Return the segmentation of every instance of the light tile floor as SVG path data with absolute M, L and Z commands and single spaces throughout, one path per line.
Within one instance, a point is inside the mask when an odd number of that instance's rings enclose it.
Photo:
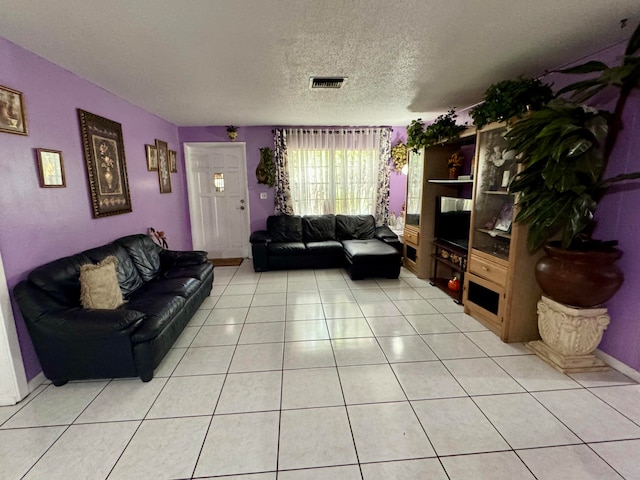
M 640 386 L 615 370 L 598 374 L 562 375 L 539 360 L 522 345 L 504 344 L 438 290 L 404 270 L 398 280 L 374 279 L 352 282 L 341 269 L 254 273 L 248 260 L 240 267 L 216 268 L 214 289 L 148 383 L 133 379 L 74 382 L 59 388 L 45 383 L 17 406 L 0 407 L 0 477 L 4 479 L 154 479 L 223 478 L 229 480 L 557 479 L 566 480 L 640 479 Z

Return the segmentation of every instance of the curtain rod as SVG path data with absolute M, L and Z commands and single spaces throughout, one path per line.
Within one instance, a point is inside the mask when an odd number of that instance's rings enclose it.
M 348 133 L 365 133 L 366 130 L 354 129 L 317 129 L 309 129 L 298 127 L 283 127 L 278 130 L 284 130 L 297 129 L 302 130 L 303 133 L 316 133 L 325 132 L 330 134 L 337 133 L 335 134 Z M 393 127 L 366 127 L 367 129 L 372 130 L 377 130 L 390 129 Z M 274 133 L 279 129 L 272 129 L 271 132 Z M 365 128 L 364 126 L 360 128 Z

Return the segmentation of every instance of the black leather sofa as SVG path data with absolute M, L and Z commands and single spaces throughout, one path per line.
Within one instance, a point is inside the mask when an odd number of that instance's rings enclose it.
M 397 236 L 386 226 L 376 227 L 374 217 L 370 215 L 335 215 L 329 214 L 314 216 L 270 216 L 267 220 L 267 229 L 253 232 L 250 238 L 252 249 L 254 269 L 256 272 L 283 269 L 347 267 L 353 280 L 373 276 L 381 276 L 389 278 L 398 278 L 402 261 L 401 255 L 402 245 Z
M 109 244 L 56 260 L 32 270 L 28 277 L 14 288 L 14 295 L 24 318 L 45 376 L 58 387 L 70 380 L 138 376 L 145 382 L 152 379 L 154 371 L 198 308 L 211 291 L 213 280 L 213 265 L 208 262 L 206 252 L 196 251 L 181 252 L 164 249 L 157 245 L 145 234 L 122 237 Z M 125 300 L 123 305 L 115 309 L 87 309 L 80 305 L 80 270 L 82 265 L 99 263 L 109 255 L 117 258 L 116 276 Z

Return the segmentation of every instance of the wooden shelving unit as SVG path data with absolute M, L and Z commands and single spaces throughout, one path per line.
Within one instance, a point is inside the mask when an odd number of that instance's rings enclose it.
M 449 295 L 457 303 L 461 304 L 462 302 L 464 276 L 467 262 L 467 251 L 447 243 L 436 240 L 432 242 L 435 252 L 430 255 L 433 261 L 433 273 L 429 280 L 431 284 L 438 287 Z M 448 282 L 456 273 L 460 283 L 460 289 L 457 291 L 453 291 L 448 288 Z M 442 271 L 443 265 L 447 274 L 442 276 L 437 273 Z
M 433 276 L 434 261 L 432 257 L 433 249 L 436 200 L 437 196 L 457 196 L 462 188 L 473 184 L 474 179 L 448 179 L 447 160 L 455 153 L 465 148 L 468 157 L 466 174 L 470 175 L 473 171 L 474 146 L 476 139 L 476 128 L 469 128 L 461 133 L 460 137 L 452 141 L 421 149 L 418 153 L 409 152 L 409 170 L 407 182 L 407 214 L 405 222 L 404 241 L 404 264 L 406 268 L 415 273 L 418 278 L 426 279 Z M 417 222 L 411 222 L 417 218 Z M 414 207 L 412 212 L 410 206 Z
M 503 124 L 493 124 L 478 132 L 477 149 L 474 177 L 476 181 L 473 199 L 474 203 L 471 220 L 470 246 L 464 285 L 463 300 L 465 311 L 498 335 L 504 342 L 524 342 L 539 338 L 536 305 L 541 295 L 535 276 L 535 264 L 542 254 L 531 255 L 527 248 L 527 226 L 510 223 L 510 231 L 496 230 L 489 227 L 508 210 L 503 207 L 515 204 L 515 198 L 509 194 L 502 184 L 516 172 L 517 165 L 514 161 L 506 161 L 504 133 L 507 127 Z

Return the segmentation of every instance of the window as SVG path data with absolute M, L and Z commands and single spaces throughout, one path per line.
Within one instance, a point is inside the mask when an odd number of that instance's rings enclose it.
M 290 187 L 294 213 L 301 215 L 308 215 L 332 213 L 341 214 L 375 214 L 378 191 L 378 180 L 380 149 L 380 135 L 378 129 L 348 130 L 314 130 L 288 129 L 287 134 L 288 142 L 287 151 Z

